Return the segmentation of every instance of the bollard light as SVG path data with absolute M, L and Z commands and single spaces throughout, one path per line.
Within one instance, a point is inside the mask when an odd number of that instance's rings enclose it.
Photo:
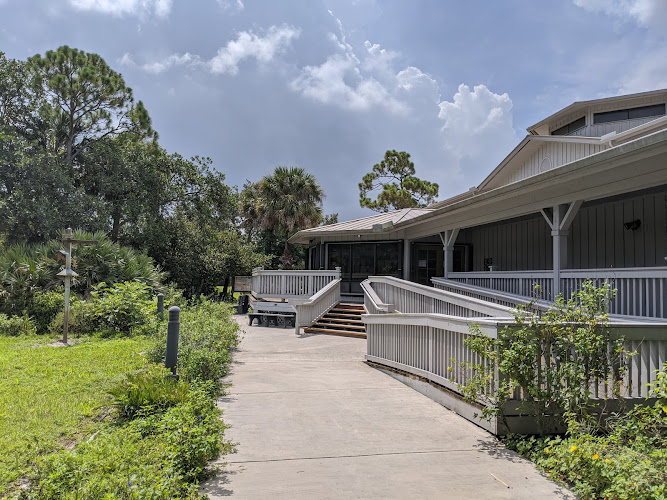
M 160 318 L 162 321 L 164 318 L 164 294 L 160 293 L 157 296 L 157 311 Z
M 167 340 L 166 347 L 165 367 L 172 370 L 172 375 L 177 377 L 176 372 L 178 353 L 178 347 L 180 324 L 180 307 L 174 306 L 169 309 L 168 320 Z

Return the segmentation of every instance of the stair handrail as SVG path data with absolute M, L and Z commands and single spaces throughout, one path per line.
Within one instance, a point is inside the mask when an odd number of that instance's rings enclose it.
M 368 278 L 360 283 L 361 288 L 364 293 L 364 306 L 368 314 L 379 313 L 377 312 L 385 314 L 395 312 L 395 304 L 383 303 L 373 288 Z
M 289 303 L 294 309 L 296 313 L 295 324 L 295 333 L 299 335 L 301 327 L 306 327 L 310 326 L 317 321 L 336 305 L 340 302 L 340 287 L 341 279 L 339 278 L 329 283 L 312 296 L 307 299 L 289 299 Z

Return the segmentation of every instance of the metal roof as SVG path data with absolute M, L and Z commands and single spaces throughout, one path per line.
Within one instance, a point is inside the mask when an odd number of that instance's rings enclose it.
M 290 243 L 305 243 L 310 239 L 316 236 L 327 235 L 334 233 L 360 232 L 383 231 L 388 229 L 395 225 L 434 211 L 432 209 L 424 208 L 409 208 L 375 215 L 343 222 L 301 230 L 289 239 Z

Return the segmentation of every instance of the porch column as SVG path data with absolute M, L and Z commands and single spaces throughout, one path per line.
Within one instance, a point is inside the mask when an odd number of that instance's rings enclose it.
M 409 239 L 403 239 L 403 267 L 402 278 L 407 281 L 411 280 L 410 279 L 410 268 L 411 258 L 410 251 L 411 247 Z
M 553 206 L 551 214 L 547 214 L 544 210 L 540 210 L 551 230 L 553 246 L 553 298 L 554 300 L 561 291 L 560 286 L 560 280 L 561 270 L 568 267 L 567 244 L 567 238 L 571 224 L 583 201 L 582 199 L 571 203 Z
M 444 278 L 448 278 L 449 274 L 453 271 L 453 254 L 454 244 L 458 235 L 460 228 L 445 230 L 444 232 L 440 232 L 439 235 L 443 244 L 444 256 Z

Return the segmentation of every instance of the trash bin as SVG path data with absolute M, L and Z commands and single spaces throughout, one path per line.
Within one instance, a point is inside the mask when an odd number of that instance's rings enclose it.
M 240 295 L 238 301 L 236 308 L 237 310 L 237 314 L 247 314 L 249 307 L 249 296 L 247 295 Z

